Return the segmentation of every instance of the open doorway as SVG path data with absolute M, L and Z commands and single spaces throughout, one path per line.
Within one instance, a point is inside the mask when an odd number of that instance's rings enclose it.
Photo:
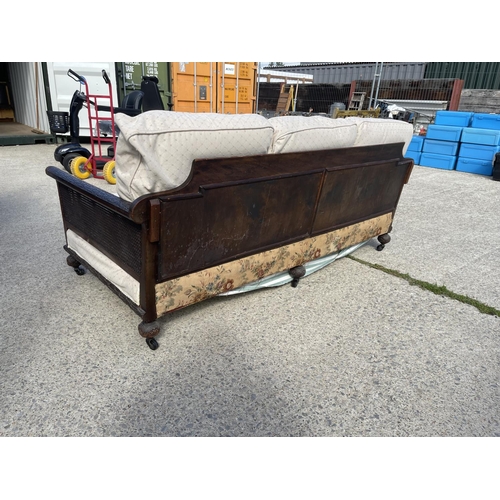
M 47 101 L 45 93 L 45 84 L 43 67 L 42 63 L 26 62 L 0 62 L 0 145 L 12 145 L 46 143 L 54 143 L 56 139 L 50 132 L 47 116 Z

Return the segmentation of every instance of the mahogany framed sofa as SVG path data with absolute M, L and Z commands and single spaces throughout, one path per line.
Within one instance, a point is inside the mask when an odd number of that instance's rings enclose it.
M 413 133 L 412 126 L 406 122 L 388 119 L 362 118 L 333 119 L 321 116 L 286 116 L 267 119 L 259 115 L 223 115 L 150 111 L 134 117 L 118 114 L 115 119 L 121 131 L 117 143 L 114 192 L 73 176 L 60 167 L 48 166 L 45 172 L 56 180 L 62 215 L 67 263 L 81 275 L 85 267 L 101 280 L 140 316 L 139 332 L 153 350 L 159 346 L 155 338 L 160 332 L 159 318 L 174 311 L 217 295 L 250 290 L 263 286 L 291 282 L 295 287 L 300 279 L 373 238 L 378 238 L 380 251 L 389 241 L 395 212 L 404 186 L 410 177 L 414 162 L 404 156 Z

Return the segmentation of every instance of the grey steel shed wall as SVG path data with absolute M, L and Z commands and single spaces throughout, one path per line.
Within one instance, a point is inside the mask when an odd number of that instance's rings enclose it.
M 314 74 L 314 83 L 320 84 L 322 83 L 337 84 L 351 83 L 354 80 L 364 80 L 373 79 L 376 67 L 375 63 L 348 63 L 346 64 L 305 65 L 297 66 L 286 66 L 282 68 L 272 68 L 276 70 L 291 72 Z M 426 62 L 399 62 L 397 63 L 383 63 L 381 79 L 385 80 L 419 80 L 424 77 Z M 380 72 L 380 62 L 378 69 Z

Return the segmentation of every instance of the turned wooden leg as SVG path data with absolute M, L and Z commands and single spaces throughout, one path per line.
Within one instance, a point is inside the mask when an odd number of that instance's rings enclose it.
M 292 288 L 293 287 L 297 287 L 298 284 L 300 279 L 301 278 L 305 275 L 306 271 L 305 267 L 303 266 L 296 266 L 288 271 L 290 275 L 293 279 L 291 283 Z
M 82 268 L 80 262 L 71 255 L 69 255 L 66 260 L 67 264 L 71 267 L 73 267 L 75 271 L 78 275 L 82 275 L 86 273 L 83 267 Z
M 380 251 L 384 249 L 386 244 L 388 244 L 391 240 L 390 234 L 386 233 L 379 236 L 378 235 L 378 240 L 380 244 L 377 247 L 377 251 Z
M 140 335 L 146 339 L 146 342 L 150 349 L 155 350 L 160 346 L 154 337 L 160 333 L 160 326 L 157 321 L 147 322 L 142 321 L 139 325 L 138 328 Z

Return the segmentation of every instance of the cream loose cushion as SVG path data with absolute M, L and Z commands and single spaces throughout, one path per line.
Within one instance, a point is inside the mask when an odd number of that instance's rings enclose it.
M 270 147 L 273 131 L 268 119 L 256 114 L 228 115 L 209 113 L 186 113 L 166 111 L 148 111 L 133 118 L 121 113 L 116 115 L 115 120 L 120 129 L 115 158 L 116 164 L 117 193 L 123 200 L 132 201 L 141 195 L 173 189 L 180 186 L 187 180 L 190 174 L 193 160 L 226 157 L 266 154 Z
M 346 122 L 356 124 L 358 129 L 357 135 L 354 146 L 363 146 L 394 143 L 404 142 L 403 155 L 405 154 L 413 135 L 413 127 L 410 123 L 398 120 L 391 119 L 352 117 L 348 117 L 344 119 Z
M 305 151 L 344 148 L 353 146 L 357 135 L 357 128 L 355 123 L 348 123 L 343 120 L 333 119 L 321 116 L 285 116 L 269 118 L 269 123 L 273 126 L 274 132 L 270 153 L 285 153 Z

